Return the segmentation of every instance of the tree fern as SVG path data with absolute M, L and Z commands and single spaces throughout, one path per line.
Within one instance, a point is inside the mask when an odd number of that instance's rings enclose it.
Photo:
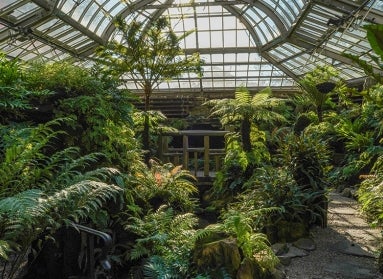
M 243 148 L 245 152 L 249 152 L 253 148 L 250 135 L 252 126 L 255 125 L 259 126 L 265 124 L 272 124 L 277 121 L 285 121 L 284 116 L 276 111 L 272 110 L 285 103 L 280 99 L 272 97 L 270 88 L 266 88 L 255 94 L 251 94 L 247 88 L 242 86 L 237 89 L 234 94 L 236 98 L 232 99 L 211 100 L 203 104 L 212 108 L 211 109 L 210 116 L 219 117 L 222 125 L 224 126 L 230 124 L 235 126 L 238 132 L 240 130 Z

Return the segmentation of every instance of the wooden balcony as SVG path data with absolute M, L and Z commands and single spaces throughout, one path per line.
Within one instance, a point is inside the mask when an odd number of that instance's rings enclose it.
M 222 164 L 225 154 L 224 137 L 230 131 L 208 130 L 181 130 L 181 131 L 170 133 L 163 133 L 159 138 L 158 153 L 159 159 L 163 162 L 170 162 L 176 165 L 182 164 L 184 169 L 190 170 L 199 180 L 203 178 L 211 178 L 215 177 L 215 173 L 221 169 Z

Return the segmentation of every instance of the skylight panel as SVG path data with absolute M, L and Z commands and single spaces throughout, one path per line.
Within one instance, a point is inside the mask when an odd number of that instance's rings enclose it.
M 62 42 L 66 42 L 66 41 L 78 36 L 82 34 L 79 31 L 75 30 L 61 37 L 59 37 L 59 40 Z
M 24 18 L 28 17 L 28 15 L 30 15 L 40 9 L 36 4 L 32 3 L 26 3 L 26 4 L 19 7 L 13 10 L 13 12 L 8 15 L 10 15 L 16 18 L 18 19 L 16 20 L 21 20 Z
M 207 17 L 198 17 L 197 20 L 197 30 L 202 31 L 210 30 L 210 19 Z M 220 29 L 222 29 L 221 27 Z M 194 23 L 194 20 L 193 21 Z
M 223 32 L 221 31 L 212 31 L 210 32 L 211 38 L 211 47 L 216 48 L 222 47 L 223 45 Z
M 373 9 L 383 12 L 383 1 L 379 0 L 378 1 L 374 1 L 372 7 Z
M 0 9 L 2 9 L 6 7 L 6 8 L 10 8 L 8 7 L 15 5 L 13 4 L 17 4 L 20 0 L 2 0 L 0 3 Z
M 91 3 L 84 11 L 81 17 L 81 22 L 80 22 L 83 26 L 87 26 L 90 21 L 92 18 L 92 17 L 96 12 L 98 8 L 96 4 L 95 3 Z
M 52 37 L 54 37 L 61 34 L 62 33 L 72 28 L 70 27 L 72 26 L 66 25 L 60 25 L 62 26 L 55 28 L 53 28 L 46 34 Z

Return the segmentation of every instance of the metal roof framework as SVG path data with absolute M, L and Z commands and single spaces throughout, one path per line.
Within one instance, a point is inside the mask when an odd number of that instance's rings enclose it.
M 0 5 L 0 50 L 10 58 L 17 58 L 28 61 L 32 60 L 55 61 L 73 57 L 78 58 L 86 65 L 91 65 L 95 49 L 111 40 L 121 40 L 121 36 L 113 24 L 113 17 L 122 16 L 128 22 L 134 20 L 149 22 L 163 15 L 170 17 L 173 28 L 179 34 L 191 30 L 196 30 L 183 41 L 182 45 L 187 55 L 198 51 L 205 62 L 203 68 L 204 74 L 201 80 L 195 75 L 186 73 L 179 77 L 161 84 L 158 91 L 197 92 L 231 90 L 242 85 L 252 88 L 272 87 L 282 89 L 294 88 L 299 79 L 318 65 L 332 65 L 340 71 L 341 77 L 347 81 L 364 80 L 365 73 L 342 54 L 350 53 L 370 62 L 369 54 L 373 54 L 362 25 L 373 23 L 383 24 L 383 0 L 245 0 L 241 1 L 223 0 L 70 0 L 1 0 Z M 140 90 L 127 78 L 127 87 L 133 90 Z

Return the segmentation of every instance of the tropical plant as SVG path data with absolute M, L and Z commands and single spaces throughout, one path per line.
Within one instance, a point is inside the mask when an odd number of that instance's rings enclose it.
M 306 234 L 310 225 L 321 219 L 324 213 L 320 204 L 316 201 L 323 195 L 323 191 L 314 191 L 310 189 L 305 189 L 299 186 L 286 166 L 277 167 L 269 165 L 258 168 L 253 175 L 244 185 L 245 190 L 237 197 L 238 204 L 244 212 L 250 209 L 276 209 L 260 216 L 257 220 L 257 227 L 267 232 L 270 241 L 291 241 L 293 237 L 287 230 L 286 225 L 291 224 L 300 225 Z M 296 227 L 297 235 L 300 229 Z M 276 228 L 278 234 L 273 234 Z
M 359 204 L 360 202 L 362 212 L 364 213 L 368 220 L 371 225 L 375 227 L 383 227 L 383 190 L 382 175 L 372 175 L 363 181 L 357 191 L 357 197 Z
M 24 69 L 25 65 L 20 61 L 16 59 L 12 60 L 6 59 L 4 54 L 0 53 L 0 113 L 0 123 L 5 124 L 9 123 L 9 121 L 21 121 L 26 119 L 25 114 L 35 108 L 37 100 L 46 98 L 51 95 L 51 92 L 45 88 L 37 90 L 29 90 L 25 80 Z
M 215 179 L 213 183 L 212 193 L 216 200 L 212 201 L 215 206 L 221 207 L 220 203 L 222 202 L 226 204 L 227 201 L 233 199 L 237 193 L 242 190 L 242 186 L 248 177 L 246 172 L 250 163 L 249 161 L 249 157 L 243 150 L 239 138 L 240 137 L 238 133 L 231 133 L 226 135 L 225 154 L 224 161 L 222 169 L 217 172 Z
M 366 179 L 362 181 L 357 191 L 357 195 L 358 201 L 361 205 L 361 210 L 367 217 L 371 225 L 375 227 L 383 227 L 383 171 L 382 173 L 383 166 L 383 155 L 380 155 L 376 161 L 371 169 L 370 175 Z
M 326 225 L 327 199 L 327 186 L 328 188 L 327 174 L 329 170 L 329 150 L 326 142 L 320 138 L 314 128 L 311 133 L 307 130 L 304 134 L 297 135 L 293 133 L 285 134 L 284 139 L 280 141 L 280 147 L 279 151 L 280 155 L 278 164 L 281 166 L 287 166 L 288 170 L 292 175 L 299 188 L 300 191 L 309 193 L 313 195 L 313 199 L 308 199 L 306 206 L 312 209 L 316 208 L 315 214 L 310 214 L 311 216 L 320 215 L 322 218 L 316 218 L 317 224 Z
M 156 210 L 150 212 L 142 218 L 134 217 L 129 218 L 124 226 L 126 230 L 134 233 L 138 236 L 133 247 L 129 252 L 129 258 L 133 260 L 144 259 L 141 263 L 141 268 L 144 278 L 158 279 L 163 278 L 187 278 L 190 271 L 190 256 L 197 236 L 197 232 L 194 228 L 197 222 L 197 218 L 193 214 L 189 213 L 176 214 L 172 208 L 162 205 Z
M 55 139 L 62 132 L 57 129 L 61 120 L 56 120 L 33 127 L 29 127 L 16 129 L 3 127 L 2 147 L 3 151 L 0 158 L 1 172 L 0 211 L 0 236 L 2 240 L 0 249 L 3 259 L 7 260 L 9 253 L 14 252 L 18 254 L 9 261 L 13 269 L 8 278 L 12 278 L 16 267 L 18 268 L 23 257 L 27 253 L 32 242 L 39 238 L 50 237 L 57 229 L 72 222 L 77 222 L 91 218 L 97 214 L 109 199 L 115 198 L 122 193 L 122 188 L 112 184 L 113 177 L 118 175 L 118 170 L 111 168 L 93 168 L 102 154 L 79 155 L 79 149 L 74 147 L 61 150 L 54 149 Z
M 269 213 L 277 209 L 275 208 L 262 209 L 248 208 L 245 209 L 240 206 L 230 208 L 221 215 L 222 223 L 212 224 L 205 228 L 205 231 L 212 233 L 213 232 L 225 233 L 229 236 L 235 237 L 244 257 L 259 264 L 264 271 L 273 269 L 279 261 L 272 250 L 266 235 L 257 231 L 257 220 L 261 215 Z
M 69 117 L 73 120 L 60 127 L 67 132 L 60 137 L 63 148 L 70 146 L 80 146 L 82 154 L 101 152 L 105 155 L 103 159 L 107 163 L 122 169 L 128 169 L 131 163 L 139 159 L 138 144 L 134 137 L 132 113 L 133 115 L 132 95 L 127 91 L 116 88 L 119 84 L 114 77 L 99 68 L 86 69 L 67 62 L 57 62 L 53 63 L 32 63 L 26 73 L 26 78 L 31 89 L 48 88 L 54 93 L 46 103 L 50 108 L 50 118 L 58 118 Z M 49 120 L 48 116 L 45 121 Z
M 343 183 L 348 185 L 352 184 L 359 183 L 359 174 L 368 173 L 376 160 L 382 153 L 382 148 L 379 142 L 382 134 L 382 130 L 381 126 L 383 114 L 383 105 L 382 101 L 383 91 L 382 86 L 376 85 L 363 95 L 363 100 L 358 109 L 353 109 L 351 113 L 339 115 L 333 123 L 335 135 L 338 141 L 342 143 L 345 152 L 343 165 L 337 169 L 335 175 L 338 183 Z
M 380 85 L 383 81 L 382 77 L 377 69 L 383 69 L 382 63 L 383 59 L 383 39 L 381 35 L 383 30 L 383 24 L 368 24 L 362 27 L 367 31 L 367 38 L 369 42 L 372 49 L 378 56 L 369 53 L 365 54 L 375 63 L 375 65 L 369 61 L 366 60 L 360 57 L 350 53 L 343 53 L 344 56 L 351 59 L 362 68 L 367 75 L 372 78 Z
M 215 116 L 219 117 L 222 125 L 233 125 L 238 128 L 239 127 L 244 152 L 249 152 L 253 149 L 251 138 L 251 129 L 252 125 L 259 125 L 263 123 L 272 124 L 285 121 L 285 117 L 272 109 L 280 106 L 283 102 L 283 100 L 270 96 L 272 95 L 271 88 L 266 88 L 253 95 L 246 87 L 242 86 L 235 91 L 235 99 L 216 99 L 207 101 L 204 105 L 211 107 L 211 116 Z
M 114 22 L 116 28 L 120 31 L 122 39 L 121 43 L 114 41 L 105 46 L 100 47 L 97 52 L 100 62 L 107 65 L 119 76 L 129 76 L 131 80 L 142 88 L 144 92 L 144 112 L 150 111 L 150 101 L 153 90 L 157 87 L 164 81 L 188 72 L 201 74 L 201 62 L 198 53 L 188 56 L 186 56 L 179 43 L 193 31 L 187 32 L 181 35 L 176 34 L 172 28 L 168 19 L 163 16 L 153 21 L 150 21 L 146 26 L 143 22 L 134 21 L 128 24 L 121 18 L 117 18 Z M 149 126 L 150 128 L 149 114 L 145 115 L 143 138 L 143 150 L 149 150 Z M 145 157 L 145 161 L 148 163 L 150 155 L 148 152 Z
M 149 124 L 151 132 L 149 142 L 150 140 L 150 153 L 154 155 L 158 148 L 158 136 L 163 132 L 175 132 L 178 130 L 169 125 L 168 127 L 169 119 L 160 111 L 155 111 L 149 110 L 151 111 L 138 111 L 134 112 L 133 117 L 135 133 L 138 139 L 142 138 L 144 127 L 145 119 L 147 114 L 149 114 Z
M 99 211 L 108 200 L 114 198 L 121 193 L 122 189 L 114 185 L 88 180 L 84 180 L 80 182 L 69 186 L 55 192 L 51 191 L 44 191 L 37 189 L 32 189 L 21 192 L 17 195 L 0 200 L 0 214 L 2 247 L 0 248 L 3 252 L 2 257 L 7 261 L 9 252 L 18 252 L 17 260 L 11 264 L 13 269 L 8 278 L 12 278 L 15 272 L 20 265 L 20 261 L 24 260 L 24 256 L 28 251 L 33 241 L 41 237 L 47 237 L 64 225 L 69 225 L 73 222 L 78 222 L 87 218 L 95 212 Z
M 161 164 L 154 160 L 150 160 L 149 166 L 142 166 L 134 171 L 129 180 L 130 187 L 136 194 L 136 199 L 139 204 L 140 201 L 145 209 L 157 208 L 161 205 L 166 204 L 169 206 L 182 212 L 187 212 L 194 209 L 196 202 L 192 195 L 197 193 L 198 191 L 195 185 L 196 179 L 189 171 L 182 169 L 182 166 L 175 166 L 171 163 Z
M 305 75 L 299 82 L 302 89 L 302 94 L 295 98 L 300 103 L 312 108 L 316 112 L 319 123 L 323 121 L 323 114 L 325 107 L 330 105 L 332 101 L 331 98 L 332 93 L 336 86 L 340 87 L 341 83 L 338 77 L 338 73 L 335 68 L 328 66 L 318 66 L 317 68 L 310 72 Z M 305 102 L 301 101 L 305 100 Z

